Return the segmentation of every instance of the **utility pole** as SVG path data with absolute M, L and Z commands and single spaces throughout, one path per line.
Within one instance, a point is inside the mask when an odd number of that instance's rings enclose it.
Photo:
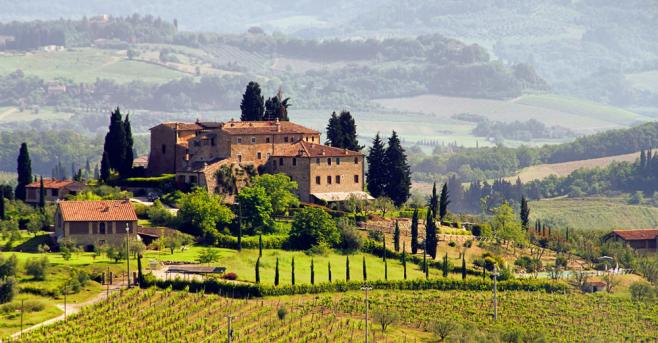
M 368 292 L 373 288 L 367 285 L 365 285 L 360 289 L 365 291 L 365 301 L 366 305 L 365 318 L 365 343 L 368 343 L 369 341 L 369 307 Z
M 233 332 L 231 325 L 232 321 L 232 316 L 228 315 L 230 316 L 227 316 L 228 320 L 227 341 L 227 343 L 231 343 L 232 342 Z
M 129 245 L 129 236 L 130 228 L 128 223 L 126 223 L 126 242 L 127 262 L 127 287 L 131 289 L 130 278 L 130 264 L 129 259 L 130 261 L 129 254 L 130 256 Z
M 499 275 L 498 271 L 497 266 L 494 266 L 494 271 L 492 275 L 494 281 L 493 290 L 493 305 L 494 313 L 493 318 L 495 322 L 497 319 L 497 278 Z

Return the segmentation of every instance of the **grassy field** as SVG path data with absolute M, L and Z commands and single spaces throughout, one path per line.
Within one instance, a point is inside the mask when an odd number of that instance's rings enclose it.
M 111 338 L 136 342 L 177 340 L 183 333 L 188 340 L 209 339 L 213 341 L 223 340 L 227 333 L 226 315 L 233 316 L 234 342 L 269 341 L 274 342 L 306 341 L 363 342 L 365 303 L 361 292 L 312 296 L 296 296 L 249 300 L 233 300 L 211 295 L 203 296 L 181 292 L 156 291 L 151 289 L 129 291 L 93 306 L 72 317 L 68 322 L 38 329 L 25 336 L 26 341 L 70 342 L 74 338 L 81 341 L 99 341 Z M 498 341 L 521 342 L 628 341 L 654 341 L 658 336 L 658 307 L 606 295 L 566 294 L 549 294 L 534 292 L 499 292 L 498 321 L 492 319 L 491 292 L 457 291 L 375 291 L 370 293 L 370 341 L 389 342 L 435 342 L 439 339 L 431 334 L 431 330 L 437 322 L 447 322 L 450 328 L 447 333 L 451 341 Z M 379 313 L 395 313 L 391 326 L 385 332 L 378 324 Z M 516 337 L 520 340 L 511 340 L 505 337 Z M 285 316 L 277 315 L 285 310 Z
M 561 176 L 559 177 L 567 176 L 577 169 L 591 169 L 599 167 L 605 167 L 614 162 L 633 162 L 639 158 L 639 152 L 636 152 L 627 154 L 611 156 L 593 159 L 566 162 L 549 164 L 543 164 L 527 167 L 521 170 L 520 172 L 513 176 L 505 178 L 514 183 L 518 177 L 524 183 L 536 180 L 540 180 L 552 175 Z
M 562 199 L 550 199 L 530 202 L 531 216 L 532 221 L 538 218 L 546 223 L 561 227 L 568 227 L 573 229 L 592 230 L 600 230 L 646 228 L 652 228 L 658 226 L 658 208 L 649 206 L 635 205 L 628 205 L 621 199 L 599 198 L 582 198 L 574 199 L 564 198 Z
M 645 117 L 620 109 L 573 98 L 554 95 L 528 95 L 510 101 L 502 100 L 464 98 L 432 95 L 424 95 L 406 98 L 379 99 L 376 102 L 386 108 L 409 112 L 432 114 L 441 122 L 454 114 L 465 113 L 471 113 L 485 116 L 491 120 L 508 122 L 513 121 L 524 121 L 530 119 L 536 119 L 548 125 L 559 125 L 574 129 L 587 128 L 587 132 L 626 126 L 638 121 L 647 120 Z
M 41 51 L 16 54 L 0 54 L 0 74 L 7 74 L 19 69 L 28 75 L 38 76 L 47 80 L 59 78 L 71 79 L 76 82 L 94 82 L 97 78 L 106 79 L 112 79 L 120 83 L 138 80 L 146 82 L 165 82 L 185 76 L 186 74 L 159 65 L 137 61 L 127 60 L 126 50 L 117 50 L 86 48 L 77 48 L 54 52 Z

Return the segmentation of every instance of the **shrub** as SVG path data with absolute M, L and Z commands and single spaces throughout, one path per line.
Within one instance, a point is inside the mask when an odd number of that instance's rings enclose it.
M 306 207 L 295 214 L 293 223 L 290 232 L 289 242 L 292 247 L 298 249 L 305 250 L 315 245 L 322 243 L 329 245 L 336 245 L 340 239 L 340 234 L 335 222 L 327 212 L 319 208 Z
M 141 219 L 148 219 L 148 211 L 150 207 L 146 205 L 139 203 L 132 203 L 132 205 L 138 218 Z
M 635 282 L 630 285 L 629 289 L 631 294 L 632 300 L 638 302 L 651 301 L 654 297 L 654 291 L 648 283 L 644 282 Z
M 153 177 L 136 177 L 123 179 L 119 179 L 113 182 L 117 185 L 124 187 L 145 188 L 156 188 L 161 190 L 172 189 L 175 177 L 175 174 L 162 174 L 164 175 Z
M 36 280 L 45 280 L 46 275 L 47 271 L 50 266 L 49 260 L 45 255 L 40 258 L 36 257 L 28 259 L 25 263 L 25 269 L 27 274 L 31 276 Z
M 8 277 L 4 281 L 0 281 L 0 304 L 3 304 L 9 302 L 13 299 L 17 292 L 15 279 L 12 277 Z
M 288 240 L 288 235 L 262 235 L 263 243 L 263 249 L 283 249 Z M 215 245 L 222 248 L 237 249 L 237 237 L 229 235 L 221 234 L 216 236 Z M 257 249 L 259 246 L 259 236 L 243 236 L 241 242 L 243 249 Z
M 160 200 L 156 200 L 152 206 L 148 208 L 147 213 L 148 217 L 153 225 L 159 226 L 176 227 L 176 217 L 172 214 L 170 210 L 164 207 Z
M 227 280 L 237 280 L 238 278 L 237 274 L 233 272 L 230 272 L 223 275 L 222 274 L 222 279 Z
M 337 219 L 337 226 L 340 232 L 340 242 L 338 246 L 339 249 L 346 253 L 351 253 L 361 249 L 363 245 L 363 239 L 359 233 L 356 227 L 350 224 L 348 220 L 344 218 Z
M 288 312 L 286 308 L 281 306 L 281 307 L 278 308 L 277 312 L 277 316 L 279 319 L 280 320 L 284 320 L 287 315 Z

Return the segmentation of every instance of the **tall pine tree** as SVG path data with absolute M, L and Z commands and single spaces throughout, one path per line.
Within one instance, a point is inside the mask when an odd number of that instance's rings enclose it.
M 367 189 L 373 197 L 378 198 L 385 195 L 386 181 L 386 177 L 385 164 L 384 160 L 386 151 L 383 143 L 380 137 L 379 133 L 377 133 L 369 150 L 368 156 L 366 157 L 368 165 L 367 180 L 366 178 Z
M 40 179 L 39 198 L 39 202 L 38 204 L 41 209 L 45 208 L 45 204 L 46 204 L 45 200 L 45 196 L 46 196 L 43 178 L 41 175 Z
M 5 198 L 4 189 L 2 188 L 0 188 L 0 221 L 4 220 L 6 219 L 5 210 Z
M 431 212 L 435 214 L 438 213 L 439 207 L 439 200 L 436 187 L 436 182 L 434 182 L 433 185 L 432 192 L 429 199 L 428 204 L 429 207 Z
M 110 164 L 109 157 L 107 152 L 104 152 L 102 157 L 100 170 L 100 174 L 99 176 L 101 181 L 105 183 L 109 180 L 111 173 L 111 169 Z
M 333 112 L 331 115 L 326 128 L 327 138 L 325 144 L 334 147 L 340 147 L 343 141 L 342 132 L 340 122 L 336 112 Z
M 434 221 L 434 216 L 430 208 L 428 208 L 426 220 L 426 238 L 425 238 L 427 253 L 434 259 L 436 258 L 437 242 L 437 236 L 436 227 Z
M 410 196 L 410 187 L 411 183 L 410 174 L 410 168 L 407 162 L 407 157 L 398 137 L 394 130 L 389 138 L 384 160 L 384 170 L 386 174 L 385 195 L 391 199 L 398 207 L 404 204 Z
M 418 209 L 417 206 L 414 210 L 412 217 L 411 226 L 411 253 L 415 255 L 417 253 L 418 245 L 418 223 L 419 217 Z
M 265 106 L 264 98 L 261 94 L 261 90 L 260 86 L 257 82 L 251 81 L 247 86 L 240 105 L 241 113 L 241 121 L 262 121 L 264 116 Z
M 359 145 L 357 138 L 356 124 L 354 119 L 349 111 L 342 111 L 338 117 L 342 139 L 341 145 L 339 147 L 354 151 L 360 151 L 363 147 Z
M 124 129 L 126 140 L 125 155 L 120 172 L 121 177 L 126 177 L 130 176 L 132 170 L 134 158 L 134 153 L 133 148 L 134 142 L 132 134 L 131 125 L 129 118 L 129 114 L 126 115 L 124 122 Z
M 447 208 L 451 201 L 450 200 L 448 191 L 448 187 L 447 183 L 444 183 L 441 193 L 439 203 L 439 217 L 442 222 L 447 214 Z
M 288 107 L 290 106 L 289 102 L 290 98 L 284 98 L 281 87 L 274 97 L 268 99 L 265 103 L 265 109 L 264 120 L 274 120 L 278 119 L 281 121 L 289 121 L 288 114 Z
M 31 160 L 29 154 L 28 147 L 26 143 L 22 143 L 20 147 L 19 154 L 17 160 L 17 185 L 15 191 L 15 198 L 19 200 L 25 201 L 26 197 L 26 186 L 32 182 L 32 173 Z
M 523 195 L 521 201 L 520 215 L 523 228 L 527 231 L 529 228 L 529 224 L 530 208 L 529 210 L 527 199 Z
M 124 165 L 126 157 L 127 143 L 125 127 L 120 110 L 118 106 L 111 114 L 109 130 L 105 137 L 104 150 L 107 154 L 110 168 L 120 172 L 124 169 Z

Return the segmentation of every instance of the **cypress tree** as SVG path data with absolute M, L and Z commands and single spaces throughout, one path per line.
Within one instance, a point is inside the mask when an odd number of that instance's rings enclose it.
M 289 121 L 287 110 L 289 106 L 290 106 L 288 102 L 291 99 L 287 98 L 284 99 L 283 94 L 281 88 L 273 98 L 268 98 L 265 104 L 265 109 L 264 120 L 273 120 L 278 119 L 281 121 Z
M 426 248 L 423 252 L 423 270 L 425 274 L 427 280 L 429 278 L 429 274 L 428 269 L 426 254 Z
M 89 177 L 89 174 L 90 176 L 92 172 L 90 164 L 89 158 L 87 158 L 86 161 L 85 169 L 87 177 Z
M 259 257 L 262 257 L 263 242 L 262 237 L 262 233 L 259 233 Z
M 465 280 L 467 275 L 466 269 L 465 254 L 466 253 L 462 254 L 462 279 Z
M 397 220 L 395 221 L 394 236 L 394 248 L 396 252 L 399 252 L 400 248 L 400 233 L 399 224 Z
M 311 281 L 312 286 L 315 282 L 315 278 L 314 265 L 314 259 L 312 259 L 311 262 L 311 267 L 310 265 L 311 271 L 310 269 L 311 275 L 310 273 Z
M 105 137 L 104 150 L 108 155 L 110 168 L 120 172 L 124 170 L 126 157 L 127 145 L 128 144 L 126 136 L 125 127 L 120 110 L 118 107 L 111 113 L 109 129 Z
M 45 189 L 44 184 L 43 177 L 40 177 L 39 199 L 39 203 L 38 205 L 41 209 L 45 208 Z
M 346 281 L 350 281 L 350 271 L 349 256 L 346 256 Z
M 429 200 L 428 203 L 429 208 L 434 215 L 434 216 L 438 213 L 439 207 L 439 200 L 436 187 L 436 182 L 433 182 L 433 186 L 431 195 Z
M 140 287 L 144 285 L 144 276 L 143 274 L 141 261 L 142 255 L 143 254 L 139 253 L 137 255 L 137 261 L 138 275 L 137 280 L 138 284 Z
M 326 128 L 327 138 L 325 144 L 334 147 L 342 147 L 343 140 L 341 128 L 339 119 L 335 111 L 331 115 Z
M 447 214 L 447 210 L 448 206 L 451 203 L 448 191 L 448 186 L 447 182 L 443 185 L 440 197 L 439 206 L 439 217 L 442 222 Z
M 363 280 L 366 281 L 367 281 L 367 270 L 365 256 L 364 254 L 363 259 L 362 267 L 363 273 Z
M 529 222 L 530 208 L 529 210 L 527 199 L 523 195 L 521 201 L 520 216 L 523 228 L 527 231 L 529 227 Z
M 640 169 L 643 170 L 646 168 L 647 164 L 647 157 L 645 152 L 644 149 L 642 149 L 640 155 Z
M 241 113 L 241 121 L 262 121 L 265 109 L 264 104 L 264 98 L 261 94 L 261 90 L 260 85 L 256 82 L 250 81 L 247 86 L 240 105 Z
M 277 256 L 276 260 L 275 269 L 275 281 L 274 279 L 275 286 L 278 286 L 279 284 L 279 260 Z
M 25 201 L 26 197 L 26 186 L 32 182 L 32 175 L 31 160 L 29 154 L 28 147 L 26 143 L 22 143 L 20 147 L 19 154 L 17 160 L 17 185 L 15 191 L 15 198 L 19 200 Z
M 412 217 L 411 228 L 411 251 L 412 255 L 417 253 L 418 245 L 418 210 L 417 206 L 414 210 Z
M 385 156 L 385 150 L 384 145 L 380 137 L 379 133 L 377 133 L 369 150 L 368 156 L 366 157 L 368 166 L 367 177 L 366 181 L 367 189 L 373 197 L 377 198 L 386 195 L 385 191 L 386 183 L 386 175 L 384 162 Z
M 105 183 L 109 180 L 110 176 L 110 168 L 111 170 L 110 164 L 109 157 L 107 152 L 104 152 L 101 162 L 100 176 L 100 180 L 104 183 Z
M 100 169 L 98 164 L 96 164 L 94 168 L 94 178 L 95 180 L 99 180 L 100 178 Z
M 410 188 L 411 184 L 410 173 L 410 168 L 407 162 L 407 157 L 398 137 L 394 130 L 388 141 L 388 145 L 385 152 L 384 163 L 384 169 L 386 177 L 385 189 L 385 195 L 391 199 L 399 207 L 406 202 L 410 195 Z
M 260 263 L 260 257 L 258 257 L 258 258 L 255 265 L 255 277 L 257 285 L 259 282 L 260 284 L 260 269 L 259 271 Z
M 384 250 L 384 272 L 385 280 L 388 280 L 388 270 L 387 265 L 386 250 Z
M 386 259 L 386 237 L 384 233 L 382 236 L 382 243 L 383 253 L 382 260 L 385 261 Z
M 444 258 L 443 259 L 442 269 L 443 273 L 443 277 L 448 277 L 449 270 L 448 265 L 448 256 L 446 251 Z
M 130 176 L 132 169 L 134 158 L 133 146 L 134 142 L 132 135 L 131 124 L 129 118 L 129 114 L 126 114 L 124 122 L 124 128 L 126 140 L 125 155 L 120 172 L 121 176 L 124 177 Z
M 331 266 L 330 261 L 328 261 L 328 280 L 330 284 L 332 281 L 332 277 Z
M 568 243 L 569 239 L 569 227 L 566 227 L 565 238 L 565 239 Z
M 406 255 L 406 244 L 407 243 L 403 244 L 402 262 L 403 268 L 403 274 L 405 281 L 407 278 L 407 274 Z
M 359 145 L 357 138 L 356 124 L 354 119 L 349 111 L 342 111 L 338 118 L 340 130 L 340 134 L 342 139 L 341 143 L 339 147 L 347 149 L 354 151 L 360 151 L 363 147 Z
M 434 217 L 430 208 L 428 210 L 426 221 L 426 226 L 425 249 L 430 256 L 434 259 L 436 258 L 437 240 L 437 235 L 436 228 L 433 217 Z
M 295 260 L 293 255 L 292 259 L 291 268 L 291 284 L 294 285 L 295 285 Z
M 0 188 L 0 221 L 6 219 L 5 210 L 5 198 L 4 189 L 2 188 Z

